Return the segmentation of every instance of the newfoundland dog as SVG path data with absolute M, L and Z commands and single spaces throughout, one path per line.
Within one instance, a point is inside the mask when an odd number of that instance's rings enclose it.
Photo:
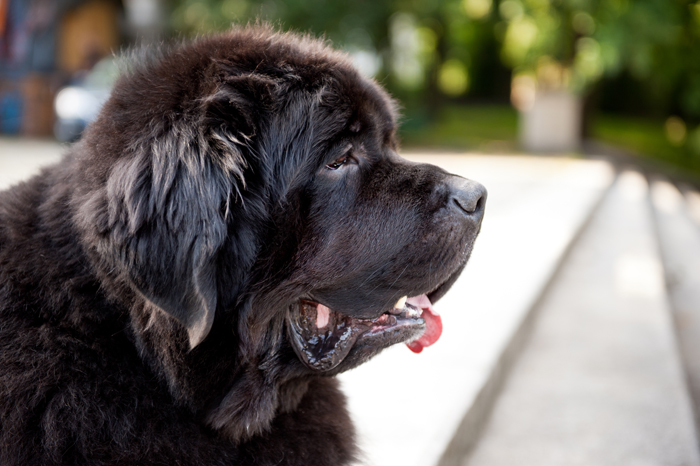
M 0 463 L 4 465 L 344 465 L 355 458 L 353 429 L 334 375 L 363 363 L 387 346 L 406 341 L 416 353 L 437 340 L 443 327 L 431 304 L 445 293 L 465 266 L 481 224 L 486 195 L 483 186 L 429 165 L 411 163 L 397 156 L 395 104 L 377 84 L 360 76 L 347 58 L 320 41 L 257 26 L 166 48 L 131 60 L 96 121 L 59 164 L 0 194 Z

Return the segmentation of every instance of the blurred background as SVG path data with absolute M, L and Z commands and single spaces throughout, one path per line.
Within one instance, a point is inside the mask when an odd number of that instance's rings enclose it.
M 693 0 L 418 0 L 411 1 L 361 0 L 338 2 L 319 0 L 0 0 L 0 133 L 73 140 L 104 99 L 115 70 L 109 63 L 113 54 L 130 45 L 224 30 L 232 24 L 265 19 L 282 28 L 322 35 L 351 54 L 359 70 L 381 82 L 404 105 L 402 129 L 404 146 L 504 152 L 522 149 L 534 151 L 601 151 L 601 144 L 658 160 L 685 171 L 700 173 L 700 2 Z M 559 131 L 542 132 L 542 128 L 556 124 Z
M 358 69 L 386 87 L 402 105 L 401 138 L 405 154 L 413 160 L 438 164 L 450 171 L 482 182 L 489 190 L 487 213 L 469 265 L 453 288 L 437 305 L 445 324 L 442 340 L 417 357 L 395 346 L 372 362 L 341 376 L 367 464 L 412 466 L 611 465 L 700 465 L 697 436 L 700 407 L 700 0 L 107 0 L 0 0 L 0 190 L 56 160 L 96 116 L 118 73 L 114 57 L 128 47 L 202 35 L 263 19 L 282 29 L 322 36 L 351 55 Z

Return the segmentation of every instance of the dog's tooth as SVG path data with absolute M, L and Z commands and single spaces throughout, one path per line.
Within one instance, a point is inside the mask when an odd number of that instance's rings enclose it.
M 394 306 L 395 309 L 402 309 L 405 307 L 407 300 L 408 297 L 407 296 L 403 296 L 398 300 Z
M 319 303 L 317 306 L 317 310 L 316 325 L 318 329 L 324 328 L 328 325 L 330 318 L 330 309 L 327 307 Z

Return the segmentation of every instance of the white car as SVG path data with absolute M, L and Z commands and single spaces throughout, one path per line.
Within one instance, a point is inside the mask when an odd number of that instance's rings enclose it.
M 79 84 L 72 85 L 65 87 L 58 92 L 54 101 L 54 107 L 57 118 L 54 127 L 54 135 L 60 141 L 74 141 L 78 139 L 87 125 L 97 117 L 99 111 L 110 95 L 113 84 L 118 74 L 117 66 L 114 58 L 110 57 L 100 60 L 86 75 Z

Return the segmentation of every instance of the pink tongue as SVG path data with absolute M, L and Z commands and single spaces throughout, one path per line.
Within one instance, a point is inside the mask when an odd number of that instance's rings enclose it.
M 408 348 L 415 353 L 420 353 L 424 348 L 433 344 L 438 340 L 442 332 L 442 324 L 441 317 L 432 308 L 432 304 L 425 294 L 407 299 L 407 303 L 424 310 L 422 316 L 426 323 L 426 329 L 419 339 L 414 341 L 407 343 Z

